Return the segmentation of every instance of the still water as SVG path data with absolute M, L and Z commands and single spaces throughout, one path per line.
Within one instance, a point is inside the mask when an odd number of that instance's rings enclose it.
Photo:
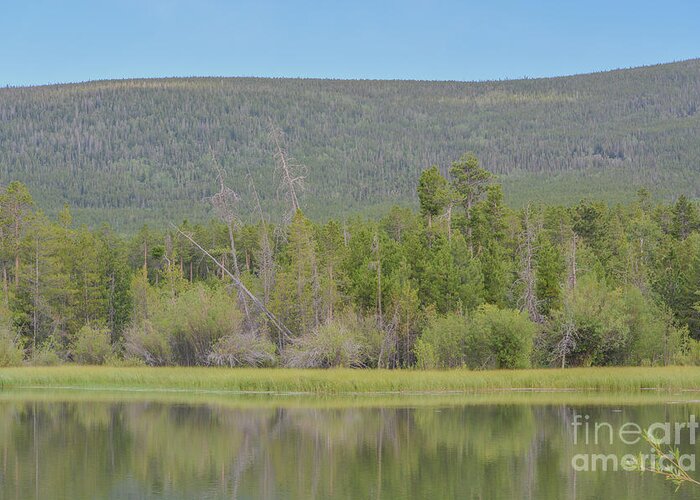
M 650 451 L 647 444 L 627 445 L 620 439 L 619 430 L 626 422 L 645 428 L 655 423 L 683 423 L 700 414 L 700 403 L 690 395 L 657 394 L 605 397 L 580 394 L 528 394 L 480 396 L 388 396 L 369 398 L 312 398 L 295 396 L 189 395 L 171 394 L 25 391 L 0 393 L 0 499 L 103 499 L 335 498 L 388 499 L 490 498 L 582 499 L 629 498 L 700 498 L 700 487 L 684 486 L 675 494 L 673 485 L 658 476 L 620 470 L 596 471 L 574 470 L 572 459 L 579 456 L 578 470 L 590 454 L 624 455 Z M 699 452 L 687 428 L 682 428 L 680 450 L 689 456 Z M 622 435 L 630 442 L 635 434 Z

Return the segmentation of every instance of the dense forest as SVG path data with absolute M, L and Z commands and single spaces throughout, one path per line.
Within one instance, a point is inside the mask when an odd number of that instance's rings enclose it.
M 281 189 L 288 216 L 272 225 L 259 198 L 257 221 L 248 224 L 240 214 L 243 200 L 220 179 L 219 188 L 208 200 L 209 221 L 202 223 L 184 221 L 178 226 L 145 226 L 130 236 L 119 236 L 107 225 L 94 229 L 74 223 L 68 206 L 51 218 L 38 209 L 26 185 L 10 182 L 0 193 L 0 364 L 108 363 L 115 364 L 323 367 L 430 367 L 511 368 L 534 366 L 646 365 L 700 362 L 700 214 L 697 205 L 682 194 L 671 204 L 658 203 L 642 188 L 631 203 L 612 205 L 586 199 L 574 205 L 530 204 L 516 210 L 505 205 L 502 186 L 473 154 L 465 154 L 452 163 L 446 176 L 435 166 L 423 171 L 416 182 L 420 210 L 394 206 L 381 219 L 361 217 L 314 222 L 305 215 L 297 194 L 299 177 L 291 165 Z
M 282 128 L 289 149 L 306 169 L 305 213 L 319 222 L 351 213 L 377 216 L 394 204 L 415 208 L 415 186 L 420 170 L 436 163 L 445 176 L 451 160 L 465 151 L 474 151 L 490 171 L 499 176 L 508 206 L 523 207 L 528 199 L 551 204 L 570 204 L 587 197 L 613 203 L 631 203 L 638 189 L 647 188 L 654 199 L 668 201 L 683 193 L 692 199 L 699 196 L 700 141 L 700 60 L 561 78 L 471 83 L 447 82 L 313 80 L 296 79 L 216 78 L 104 81 L 77 84 L 0 89 L 0 184 L 21 179 L 33 193 L 38 207 L 54 217 L 67 202 L 77 222 L 96 226 L 107 221 L 119 232 L 130 232 L 147 221 L 151 225 L 173 220 L 207 221 L 200 200 L 215 193 L 216 162 L 241 193 L 253 179 L 263 203 L 273 213 L 285 205 L 278 198 L 274 142 L 269 135 L 270 121 Z

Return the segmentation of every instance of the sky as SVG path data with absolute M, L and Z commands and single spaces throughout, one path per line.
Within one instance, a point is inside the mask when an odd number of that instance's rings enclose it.
M 245 76 L 383 79 L 457 80 L 466 81 L 566 75 L 660 63 L 700 57 L 700 0 L 606 0 L 529 0 L 439 1 L 421 0 L 389 1 L 375 0 L 327 1 L 119 0 L 0 0 L 0 86 L 10 86 L 73 82 L 90 80 L 174 76 Z

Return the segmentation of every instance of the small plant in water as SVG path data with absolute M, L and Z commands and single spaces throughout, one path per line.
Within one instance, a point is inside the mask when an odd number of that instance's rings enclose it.
M 644 437 L 647 442 L 652 448 L 658 459 L 651 461 L 649 467 L 641 452 L 637 462 L 639 472 L 650 472 L 661 475 L 667 480 L 672 482 L 676 487 L 675 491 L 678 491 L 683 484 L 692 484 L 700 487 L 700 482 L 692 477 L 688 473 L 681 464 L 681 454 L 677 447 L 664 451 L 661 447 L 662 441 L 651 434 L 647 432 Z

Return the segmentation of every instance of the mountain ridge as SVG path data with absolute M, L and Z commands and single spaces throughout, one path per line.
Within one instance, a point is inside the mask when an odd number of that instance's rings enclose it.
M 622 72 L 630 70 L 640 70 L 685 63 L 700 63 L 700 56 L 691 58 L 675 60 L 636 66 L 629 66 L 585 72 L 550 76 L 527 76 L 516 78 L 500 78 L 477 80 L 440 79 L 385 78 L 352 78 L 285 76 L 225 75 L 206 75 L 139 77 L 108 78 L 89 80 L 19 85 L 7 85 L 1 89 L 28 89 L 65 86 L 74 86 L 95 83 L 111 83 L 137 81 L 179 80 L 198 79 L 206 80 L 211 79 L 291 80 L 314 81 L 370 82 L 406 82 L 429 83 L 463 83 L 467 84 L 486 83 L 515 82 L 539 80 L 548 80 L 563 79 L 581 76 L 590 76 L 609 73 Z
M 76 219 L 93 224 L 108 222 L 123 228 L 181 218 L 203 219 L 210 215 L 203 200 L 217 188 L 212 149 L 233 188 L 245 195 L 248 188 L 247 171 L 251 171 L 265 207 L 273 213 L 279 212 L 272 148 L 266 131 L 270 120 L 285 131 L 289 153 L 308 166 L 307 189 L 303 205 L 311 215 L 344 216 L 350 213 L 377 214 L 393 203 L 415 204 L 415 186 L 420 171 L 435 163 L 446 173 L 450 162 L 467 150 L 474 151 L 503 182 L 508 202 L 516 206 L 532 199 L 568 204 L 586 196 L 612 202 L 629 200 L 637 189 L 645 186 L 662 199 L 682 193 L 699 197 L 700 137 L 700 58 L 685 61 L 561 77 L 473 82 L 399 80 L 348 80 L 241 77 L 208 77 L 111 80 L 0 89 L 0 185 L 17 179 L 27 184 L 42 208 L 54 213 L 64 202 L 77 207 Z

